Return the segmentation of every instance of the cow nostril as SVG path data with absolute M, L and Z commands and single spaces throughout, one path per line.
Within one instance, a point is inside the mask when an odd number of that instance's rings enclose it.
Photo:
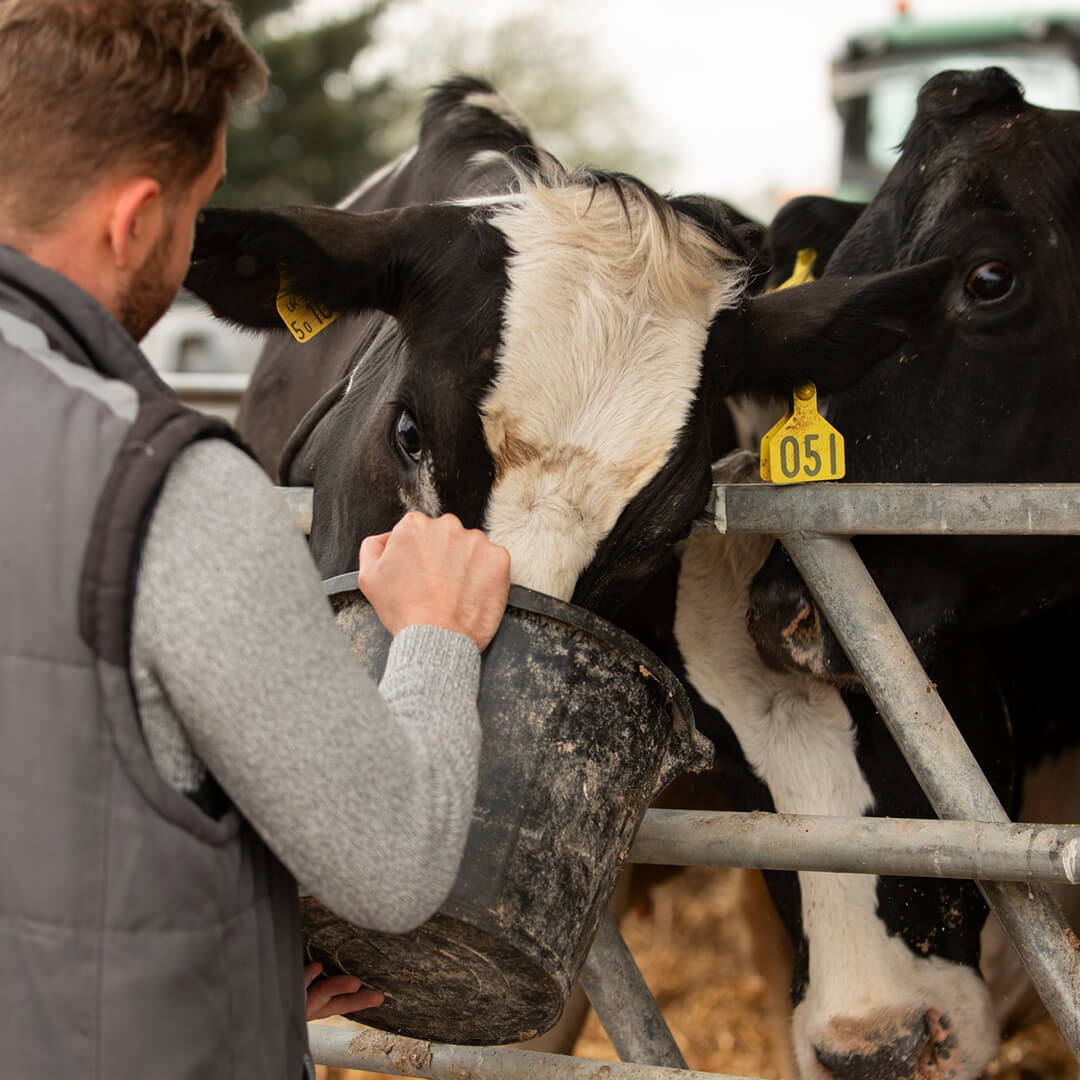
M 874 1031 L 863 1031 L 856 1036 L 850 1029 L 830 1047 L 814 1046 L 815 1055 L 824 1069 L 837 1080 L 880 1080 L 885 1077 L 894 1078 L 914 1078 L 922 1072 L 922 1059 L 931 1038 L 931 1029 L 927 1018 L 924 1014 L 907 1031 L 900 1031 L 897 1024 L 878 1025 Z

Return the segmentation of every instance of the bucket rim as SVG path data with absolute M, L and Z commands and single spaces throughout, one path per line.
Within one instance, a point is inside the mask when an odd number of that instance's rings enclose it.
M 545 616 L 573 627 L 601 640 L 617 649 L 660 683 L 672 699 L 674 711 L 673 726 L 684 745 L 682 755 L 669 751 L 668 769 L 708 767 L 699 764 L 705 750 L 700 744 L 705 739 L 696 729 L 694 713 L 688 694 L 682 683 L 660 658 L 631 634 L 591 611 L 553 596 L 519 585 L 511 584 L 506 607 Z M 325 594 L 329 597 L 354 592 L 366 600 L 358 586 L 356 574 L 352 571 L 322 581 Z M 708 752 L 711 759 L 712 746 L 710 742 Z

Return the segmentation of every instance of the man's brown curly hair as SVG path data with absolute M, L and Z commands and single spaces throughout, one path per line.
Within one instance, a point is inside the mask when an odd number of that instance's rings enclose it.
M 266 65 L 245 39 L 238 20 L 227 0 L 0 0 L 0 228 L 31 233 L 42 233 L 87 191 L 114 174 L 141 170 L 159 180 L 168 195 L 177 195 L 207 168 L 231 99 L 259 97 L 266 85 Z

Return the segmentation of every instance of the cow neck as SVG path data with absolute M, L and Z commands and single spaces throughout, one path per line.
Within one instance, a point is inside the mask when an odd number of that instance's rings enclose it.
M 141 398 L 168 390 L 167 386 L 148 363 L 134 340 L 113 316 L 95 298 L 64 276 L 36 262 L 9 246 L 0 245 L 0 307 L 33 323 L 43 330 L 53 348 L 71 362 L 91 368 L 109 377 L 122 379 L 134 387 Z

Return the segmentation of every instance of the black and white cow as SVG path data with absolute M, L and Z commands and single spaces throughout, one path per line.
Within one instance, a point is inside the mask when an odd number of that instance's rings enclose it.
M 451 511 L 511 550 L 516 581 L 603 612 L 616 611 L 686 532 L 707 498 L 715 425 L 730 431 L 725 395 L 738 391 L 779 392 L 810 376 L 827 390 L 847 384 L 904 337 L 904 320 L 933 302 L 948 269 L 943 261 L 849 282 L 833 282 L 752 298 L 746 294 L 750 255 L 724 204 L 703 198 L 665 199 L 630 177 L 595 172 L 569 173 L 534 146 L 525 124 L 487 84 L 462 78 L 440 88 L 428 104 L 417 149 L 364 184 L 340 209 L 206 210 L 201 220 L 187 285 L 224 317 L 253 328 L 283 328 L 275 305 L 282 267 L 292 286 L 343 316 L 307 345 L 280 334 L 260 361 L 236 423 L 281 483 L 315 487 L 311 543 L 316 562 L 327 576 L 352 569 L 358 537 L 388 529 L 406 510 Z
M 824 391 L 841 389 L 899 346 L 911 322 L 932 306 L 949 272 L 948 260 L 753 296 L 753 228 L 715 199 L 662 197 L 634 178 L 589 171 L 569 173 L 536 146 L 524 122 L 488 84 L 459 78 L 437 89 L 427 104 L 417 148 L 377 174 L 336 209 L 206 210 L 200 223 L 188 285 L 221 315 L 246 326 L 280 330 L 260 361 L 237 423 L 278 482 L 315 487 L 312 551 L 324 577 L 353 569 L 359 537 L 388 529 L 405 511 L 452 512 L 511 550 L 513 581 L 612 616 L 658 647 L 672 644 L 678 568 L 671 555 L 707 502 L 712 461 L 735 445 L 727 396 L 738 393 L 787 394 L 795 383 L 812 378 Z M 307 344 L 286 335 L 275 303 L 283 281 L 341 316 Z M 698 723 L 743 762 L 743 751 L 718 713 Z M 844 1012 L 842 982 L 829 1006 Z
M 765 239 L 765 250 L 779 267 L 804 247 L 824 250 L 822 281 L 893 270 L 947 255 L 954 265 L 947 289 L 918 322 L 911 339 L 856 384 L 830 397 L 827 414 L 848 440 L 848 480 L 909 482 L 1076 481 L 1080 475 L 1080 431 L 1069 416 L 1080 399 L 1080 113 L 1032 107 L 1007 72 L 940 73 L 925 85 L 898 164 L 865 208 L 805 198 L 780 210 Z M 991 537 L 864 537 L 855 544 L 1007 808 L 1031 821 L 1048 819 L 1028 816 L 1020 799 L 1046 795 L 1044 778 L 1054 763 L 1073 766 L 1060 752 L 1080 739 L 1061 702 L 1072 699 L 1080 577 L 1080 545 L 1071 538 Z M 843 688 L 854 684 L 851 666 L 788 559 L 778 547 L 755 579 L 748 601 L 754 641 L 774 669 L 815 675 Z M 865 698 L 844 696 L 855 719 L 857 757 L 873 814 L 900 814 L 896 806 L 921 802 L 914 780 L 884 739 L 875 741 L 881 725 Z M 927 904 L 927 889 L 884 878 L 866 904 L 909 950 L 926 951 L 924 929 L 910 924 L 910 912 Z M 975 968 L 983 909 L 972 889 L 955 901 L 943 894 L 938 917 L 964 945 L 959 959 Z M 999 1019 L 1008 1018 L 1017 1001 L 998 1002 Z M 1038 766 L 1040 790 L 1032 790 L 1029 777 Z

